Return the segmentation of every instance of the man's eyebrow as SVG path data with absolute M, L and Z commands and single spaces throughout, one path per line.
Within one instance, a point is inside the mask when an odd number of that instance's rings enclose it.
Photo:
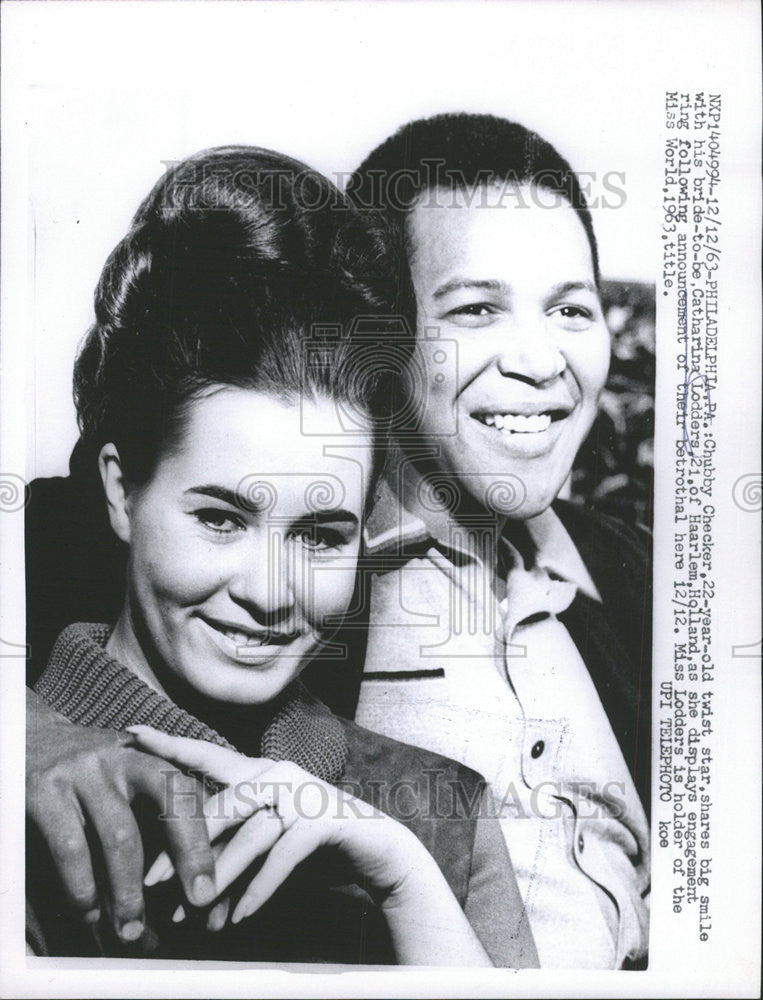
M 587 279 L 583 280 L 562 282 L 552 286 L 549 293 L 549 297 L 556 297 L 577 291 L 588 291 L 596 295 L 599 295 L 599 290 L 593 281 Z
M 449 294 L 454 291 L 465 289 L 476 289 L 504 293 L 509 293 L 509 286 L 504 282 L 497 279 L 480 279 L 454 278 L 439 286 L 433 293 L 433 299 L 437 300 Z
M 261 509 L 270 507 L 272 501 L 269 496 L 264 504 L 259 505 L 250 497 L 233 490 L 214 484 L 207 484 L 187 488 L 183 495 L 194 494 L 212 497 L 242 510 L 254 513 Z M 359 523 L 359 518 L 349 510 L 342 508 L 308 511 L 299 520 L 313 523 L 344 522 Z
M 437 300 L 455 291 L 466 289 L 473 289 L 497 292 L 504 295 L 510 294 L 511 290 L 507 283 L 498 279 L 478 279 L 456 278 L 446 282 L 435 290 L 432 299 Z M 549 291 L 549 297 L 556 297 L 577 291 L 588 291 L 597 295 L 599 290 L 593 281 L 586 279 L 575 281 L 568 281 L 555 284 Z

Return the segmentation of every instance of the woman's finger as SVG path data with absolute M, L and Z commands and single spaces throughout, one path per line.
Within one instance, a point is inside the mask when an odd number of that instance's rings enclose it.
M 199 741 L 167 736 L 147 727 L 131 727 L 142 744 L 153 753 L 172 758 L 179 764 L 199 769 L 202 764 L 208 772 L 227 781 L 227 787 L 207 800 L 204 805 L 208 836 L 211 843 L 232 826 L 243 823 L 242 827 L 222 849 L 215 866 L 215 895 L 219 895 L 254 861 L 272 848 L 284 832 L 305 815 L 312 821 L 325 814 L 333 790 L 292 763 L 245 758 L 234 752 L 208 744 L 199 752 Z M 233 767 L 239 768 L 241 760 L 254 765 L 260 773 L 253 779 L 248 769 L 246 779 L 230 782 L 232 766 L 224 776 L 221 770 L 210 771 L 213 755 L 219 763 L 223 758 L 236 757 Z M 169 857 L 164 853 L 156 858 L 145 877 L 145 885 L 152 885 L 172 877 L 173 869 Z M 209 752 L 221 750 L 222 754 Z
M 233 784 L 207 799 L 203 806 L 209 840 L 211 844 L 223 833 L 232 826 L 245 822 L 259 809 L 271 804 L 273 796 L 265 792 L 259 795 L 260 787 L 256 781 L 246 781 Z M 153 862 L 144 877 L 144 886 L 151 886 L 168 880 L 174 875 L 175 870 L 167 851 L 162 851 Z
M 204 805 L 204 810 L 209 838 L 212 843 L 225 831 L 246 821 L 259 810 L 272 804 L 273 797 L 263 790 L 259 781 L 255 779 L 248 779 L 233 783 L 208 799 Z
M 230 907 L 230 897 L 226 897 L 215 905 L 210 912 L 207 922 L 207 929 L 213 932 L 221 931 L 226 923 Z
M 143 884 L 148 887 L 167 881 L 175 874 L 174 866 L 166 851 L 162 851 L 155 860 L 144 877 Z
M 241 827 L 224 847 L 216 863 L 216 889 L 219 894 L 230 886 L 254 861 L 270 850 L 281 837 L 284 831 L 283 820 L 271 809 L 262 809 L 256 813 Z
M 290 829 L 275 843 L 258 873 L 251 882 L 235 908 L 232 918 L 232 923 L 237 923 L 249 916 L 262 906 L 283 883 L 297 866 L 314 852 L 324 842 L 321 827 L 313 824 L 297 825 Z
M 227 784 L 248 777 L 252 777 L 258 770 L 259 759 L 248 758 L 234 750 L 201 740 L 170 735 L 147 726 L 135 725 L 126 728 L 131 735 L 137 748 L 167 759 L 184 768 L 201 772 L 216 780 Z M 261 770 L 270 765 L 270 761 L 263 761 Z

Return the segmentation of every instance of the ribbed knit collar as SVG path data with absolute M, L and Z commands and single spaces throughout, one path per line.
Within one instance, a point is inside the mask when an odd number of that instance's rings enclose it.
M 77 623 L 69 626 L 60 634 L 45 670 L 34 688 L 50 706 L 73 722 L 85 726 L 120 730 L 132 724 L 149 725 L 168 734 L 203 740 L 228 747 L 233 745 L 208 725 L 154 690 L 135 674 L 109 655 L 105 648 L 111 631 L 109 625 Z M 346 736 L 341 722 L 299 682 L 295 682 L 271 704 L 260 740 L 260 755 L 275 760 L 290 760 L 322 780 L 336 782 L 342 774 L 347 754 Z

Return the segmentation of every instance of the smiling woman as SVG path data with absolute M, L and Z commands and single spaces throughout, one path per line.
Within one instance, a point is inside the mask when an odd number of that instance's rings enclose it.
M 299 675 L 324 640 L 327 621 L 340 619 L 351 600 L 360 545 L 360 523 L 372 465 L 372 430 L 367 416 L 368 434 L 354 437 L 353 462 L 342 456 L 324 456 L 324 448 L 342 438 L 335 403 L 332 399 L 304 400 L 300 407 L 261 391 L 227 386 L 211 390 L 190 405 L 179 447 L 161 459 L 147 485 L 133 493 L 126 489 L 117 450 L 108 443 L 100 453 L 113 530 L 131 547 L 126 604 L 106 649 L 159 690 L 176 689 L 179 680 L 208 697 L 235 704 L 262 704 L 271 700 Z M 310 503 L 316 480 L 341 484 L 333 499 L 343 503 Z M 251 470 L 257 470 L 257 482 L 270 487 L 267 502 L 258 504 L 252 494 Z M 154 669 L 137 636 L 149 632 L 157 665 Z M 326 427 L 326 433 L 304 435 L 303 426 Z
M 30 783 L 30 812 L 45 843 L 31 842 L 27 880 L 39 949 L 49 953 L 306 961 L 533 965 L 537 960 L 505 845 L 486 808 L 485 786 L 478 774 L 444 757 L 389 740 L 335 716 L 303 688 L 299 676 L 324 650 L 353 599 L 365 511 L 383 456 L 391 376 L 370 363 L 378 340 L 355 334 L 354 320 L 379 308 L 368 273 L 376 251 L 371 235 L 328 182 L 302 165 L 261 149 L 213 149 L 181 164 L 157 186 L 108 260 L 96 294 L 96 322 L 86 337 L 75 366 L 75 394 L 81 433 L 77 462 L 99 470 L 111 529 L 128 550 L 125 591 L 116 624 L 71 624 L 60 634 L 35 690 L 70 722 L 128 732 L 134 747 L 204 776 L 206 788 L 173 785 L 181 774 L 164 763 L 152 795 L 160 816 L 143 817 L 141 836 L 151 858 L 164 846 L 156 823 L 201 800 L 216 858 L 215 877 L 184 916 L 171 862 L 161 857 L 148 874 L 146 914 L 116 921 L 103 887 L 83 926 L 68 913 L 72 859 L 112 878 L 128 856 L 144 861 L 124 801 L 118 830 L 108 827 L 94 787 L 83 787 L 73 808 L 52 767 Z

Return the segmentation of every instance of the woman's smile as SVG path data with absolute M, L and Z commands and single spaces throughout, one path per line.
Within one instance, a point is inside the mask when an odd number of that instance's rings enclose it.
M 328 634 L 346 611 L 354 589 L 366 490 L 372 462 L 372 439 L 354 437 L 351 457 L 325 455 L 327 444 L 343 433 L 335 404 L 327 398 L 287 402 L 257 390 L 229 387 L 214 387 L 189 405 L 180 440 L 162 455 L 147 485 L 123 493 L 123 539 L 129 543 L 128 594 L 124 612 L 112 637 L 112 649 L 158 689 L 174 674 L 212 700 L 241 704 L 264 704 L 297 678 Z M 106 457 L 102 457 L 116 474 L 119 456 Z M 304 426 L 321 426 L 321 434 L 304 434 Z
M 198 612 L 194 617 L 215 646 L 227 659 L 246 667 L 267 669 L 277 657 L 295 657 L 300 661 L 320 640 L 320 636 L 308 630 L 290 631 L 257 630 L 216 620 Z

